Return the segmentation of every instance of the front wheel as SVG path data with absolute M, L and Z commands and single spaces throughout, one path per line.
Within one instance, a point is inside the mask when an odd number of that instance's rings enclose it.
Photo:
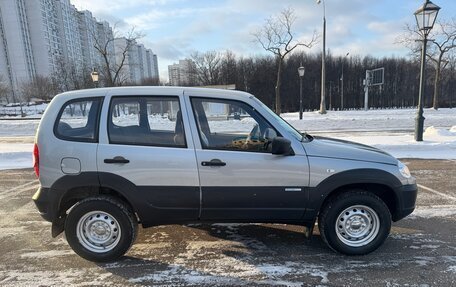
M 323 207 L 319 216 L 319 229 L 322 237 L 329 247 L 341 253 L 348 255 L 360 255 L 369 253 L 377 249 L 385 240 L 388 236 L 391 228 L 391 215 L 389 210 L 385 203 L 376 195 L 362 190 L 353 190 L 341 194 L 330 199 Z
M 65 227 L 65 232 L 66 238 L 69 244 L 76 253 L 87 260 L 98 262 L 106 262 L 115 260 L 126 253 L 133 243 L 136 237 L 137 231 L 137 221 L 133 212 L 121 201 L 111 197 L 102 196 L 85 199 L 77 203 L 71 210 L 66 218 Z

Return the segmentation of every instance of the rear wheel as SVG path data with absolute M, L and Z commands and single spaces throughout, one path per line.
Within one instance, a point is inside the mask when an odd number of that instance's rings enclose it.
M 347 255 L 360 255 L 369 253 L 377 249 L 385 240 L 388 236 L 391 228 L 391 215 L 389 210 L 385 203 L 377 196 L 371 193 L 360 190 L 353 190 L 341 194 L 330 199 L 323 207 L 319 216 L 319 228 L 321 236 L 330 248 Z
M 65 226 L 65 233 L 68 243 L 77 254 L 90 261 L 101 262 L 113 261 L 126 253 L 133 243 L 136 237 L 137 231 L 137 221 L 133 212 L 121 201 L 111 197 L 102 196 L 85 199 L 77 203 L 71 210 L 66 219 Z

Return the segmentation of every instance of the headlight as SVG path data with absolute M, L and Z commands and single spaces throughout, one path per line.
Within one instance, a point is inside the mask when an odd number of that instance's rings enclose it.
M 410 172 L 407 166 L 401 162 L 399 161 L 398 160 L 398 165 L 399 171 L 404 178 L 410 178 L 411 176 Z

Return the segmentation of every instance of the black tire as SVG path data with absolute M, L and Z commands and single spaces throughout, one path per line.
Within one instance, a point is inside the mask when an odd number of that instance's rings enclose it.
M 322 239 L 330 248 L 338 252 L 348 255 L 362 255 L 367 254 L 375 250 L 382 245 L 390 233 L 391 225 L 391 214 L 387 206 L 379 197 L 372 193 L 362 190 L 351 190 L 330 198 L 322 208 L 318 220 L 318 225 Z M 354 225 L 349 224 L 350 222 Z
M 96 262 L 106 262 L 113 261 L 124 255 L 129 249 L 135 240 L 137 233 L 137 220 L 135 215 L 125 203 L 118 199 L 107 196 L 97 196 L 84 199 L 77 203 L 70 211 L 65 222 L 65 234 L 67 241 L 73 250 L 80 256 L 88 260 Z M 93 239 L 97 236 L 104 236 L 108 237 L 107 242 L 114 241 L 106 247 L 109 250 L 104 252 L 103 247 L 89 238 Z M 88 226 L 96 230 L 97 224 L 102 226 L 100 231 L 105 233 L 100 235 L 95 231 L 90 233 L 90 235 L 86 235 L 88 231 L 84 226 Z M 99 248 L 94 251 L 89 248 Z M 81 221 L 80 225 L 77 224 Z

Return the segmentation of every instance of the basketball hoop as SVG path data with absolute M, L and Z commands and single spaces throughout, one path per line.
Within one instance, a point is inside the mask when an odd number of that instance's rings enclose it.
M 375 86 L 379 86 L 381 87 L 384 83 L 384 67 L 380 68 L 378 68 L 371 70 L 366 70 L 366 77 L 363 81 L 363 83 L 365 91 L 364 108 L 366 111 L 370 108 L 368 106 L 368 102 L 369 94 L 368 96 L 369 91 L 369 87 Z

